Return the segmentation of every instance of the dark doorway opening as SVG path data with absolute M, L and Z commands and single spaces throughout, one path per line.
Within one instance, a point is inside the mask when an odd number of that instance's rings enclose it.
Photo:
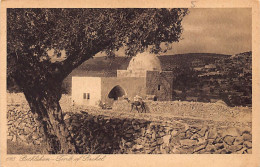
M 126 94 L 124 90 L 121 86 L 118 85 L 116 86 L 109 92 L 108 96 L 109 98 L 113 98 L 114 100 L 118 100 L 119 97 L 121 97 Z

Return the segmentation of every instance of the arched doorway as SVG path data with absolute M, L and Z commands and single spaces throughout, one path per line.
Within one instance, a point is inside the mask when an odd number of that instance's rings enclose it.
M 118 85 L 116 86 L 109 92 L 108 97 L 114 99 L 114 100 L 118 100 L 119 97 L 121 97 L 126 94 L 124 90 L 121 86 Z

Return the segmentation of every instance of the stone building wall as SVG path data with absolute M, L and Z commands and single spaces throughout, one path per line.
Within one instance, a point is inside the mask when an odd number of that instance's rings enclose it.
M 108 96 L 109 92 L 116 86 L 118 85 L 125 91 L 126 95 L 129 99 L 133 100 L 133 97 L 137 95 L 144 97 L 145 97 L 146 89 L 146 81 L 144 77 L 105 77 L 101 79 L 101 89 L 102 87 L 101 94 L 101 98 L 102 102 L 104 102 L 109 105 L 112 105 L 114 101 L 113 99 L 109 99 Z
M 147 71 L 146 88 L 147 86 L 146 94 L 149 95 L 154 95 L 156 96 L 158 101 L 167 101 L 172 100 L 172 95 L 173 77 L 173 72 L 169 71 L 161 71 L 163 72 L 155 71 Z

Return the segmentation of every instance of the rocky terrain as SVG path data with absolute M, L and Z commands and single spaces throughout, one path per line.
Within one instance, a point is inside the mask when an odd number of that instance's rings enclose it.
M 232 108 L 228 107 L 223 104 L 196 103 L 180 102 L 168 102 L 173 105 L 164 104 L 167 102 L 153 102 L 147 105 L 149 108 L 149 113 L 138 113 L 135 111 L 130 113 L 127 106 L 118 112 L 116 107 L 112 110 L 104 110 L 96 108 L 76 107 L 70 107 L 70 98 L 64 95 L 61 100 L 61 105 L 65 115 L 65 121 L 76 140 L 81 153 L 108 153 L 112 154 L 121 153 L 125 154 L 130 153 L 142 153 L 157 154 L 161 153 L 180 154 L 226 154 L 233 153 L 237 154 L 248 153 L 252 153 L 252 125 L 250 108 Z M 44 142 L 31 114 L 28 106 L 25 100 L 21 94 L 8 94 L 8 110 L 7 114 L 8 124 L 8 137 L 9 145 L 21 143 L 28 146 L 42 146 Z M 23 152 L 27 154 L 33 152 Z M 173 106 L 174 111 L 170 106 Z

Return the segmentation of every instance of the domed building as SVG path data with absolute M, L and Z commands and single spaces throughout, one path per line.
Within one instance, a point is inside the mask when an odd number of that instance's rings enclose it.
M 168 101 L 172 100 L 172 96 L 173 74 L 171 71 L 162 71 L 161 63 L 159 59 L 156 55 L 145 52 L 135 55 L 130 61 L 128 66 L 126 70 L 117 70 L 117 77 L 98 77 L 72 76 L 72 99 L 74 104 L 84 105 L 88 105 L 97 106 L 100 102 L 108 105 L 112 105 L 115 100 L 119 100 L 125 97 L 129 98 L 131 101 L 137 95 L 142 97 L 143 99 L 147 99 L 147 97 L 154 97 L 150 100 Z
M 146 77 L 147 71 L 157 71 L 161 72 L 162 70 L 161 66 L 160 61 L 156 55 L 145 52 L 143 53 L 138 54 L 131 59 L 127 68 L 127 70 L 117 70 L 117 76 L 120 77 Z
M 137 54 L 136 56 L 132 58 L 127 69 L 130 70 L 140 70 L 153 71 L 153 70 L 157 71 L 161 71 L 161 66 L 160 61 L 156 55 L 147 53 L 148 52 L 144 52 L 144 53 Z

